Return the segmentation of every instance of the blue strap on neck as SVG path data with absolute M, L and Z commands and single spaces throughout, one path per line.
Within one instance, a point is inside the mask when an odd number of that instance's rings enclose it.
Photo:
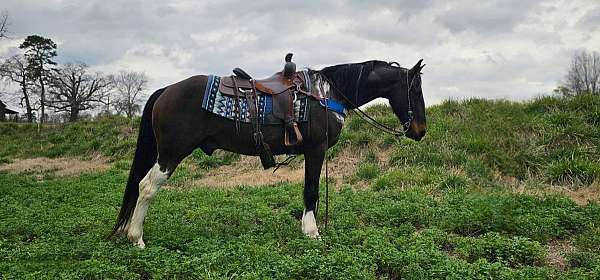
M 324 107 L 325 107 L 327 103 L 328 107 L 328 109 L 337 113 L 345 117 L 347 112 L 347 111 L 344 105 L 341 103 L 332 99 L 328 99 L 326 103 L 326 101 L 327 100 L 323 99 L 319 101 L 320 105 Z

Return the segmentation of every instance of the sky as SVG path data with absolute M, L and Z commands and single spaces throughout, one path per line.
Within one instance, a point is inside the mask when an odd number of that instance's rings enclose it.
M 285 53 L 292 52 L 297 66 L 318 69 L 331 65 L 372 60 L 396 61 L 409 68 L 422 58 L 427 65 L 423 71 L 423 90 L 426 103 L 435 104 L 447 99 L 457 100 L 474 97 L 525 100 L 551 92 L 563 81 L 573 54 L 582 51 L 600 51 L 600 1 L 526 0 L 481 1 L 477 0 L 450 1 L 434 0 L 409 1 L 405 0 L 263 1 L 126 0 L 122 1 L 96 0 L 79 1 L 57 0 L 1 0 L 0 9 L 9 13 L 9 39 L 0 40 L 0 59 L 19 52 L 18 46 L 27 35 L 37 34 L 54 40 L 58 46 L 57 62 L 84 62 L 94 70 L 109 73 L 125 70 L 144 72 L 151 79 L 147 93 L 197 74 L 229 75 L 234 67 L 241 67 L 256 77 L 265 77 L 281 69 Z

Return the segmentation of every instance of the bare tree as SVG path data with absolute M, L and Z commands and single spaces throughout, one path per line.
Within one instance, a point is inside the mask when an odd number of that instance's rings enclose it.
M 97 104 L 102 103 L 103 98 L 107 95 L 111 85 L 111 81 L 100 73 L 88 74 L 88 66 L 83 63 L 68 63 L 54 70 L 54 74 L 51 79 L 49 93 L 48 107 L 54 108 L 56 112 L 65 112 L 69 115 L 68 120 L 71 122 L 78 120 L 81 112 L 87 110 L 95 108 Z
M 9 21 L 8 20 L 8 12 L 4 11 L 0 13 L 0 38 L 5 38 L 7 37 Z
M 600 54 L 596 51 L 589 53 L 584 51 L 574 55 L 566 79 L 566 88 L 568 88 L 570 94 L 578 95 L 583 93 L 600 94 Z
M 25 108 L 27 121 L 32 123 L 34 120 L 34 113 L 39 107 L 39 103 L 37 97 L 37 92 L 33 81 L 32 81 L 28 71 L 27 60 L 23 55 L 16 55 L 5 60 L 0 66 L 0 78 L 11 83 L 17 84 L 19 88 L 19 91 L 15 93 L 19 98 L 21 107 Z
M 128 118 L 132 118 L 139 112 L 141 107 L 139 103 L 140 101 L 142 91 L 146 89 L 148 82 L 148 78 L 144 73 L 131 71 L 122 71 L 110 77 L 113 84 L 115 94 L 114 107 L 117 113 L 126 115 Z

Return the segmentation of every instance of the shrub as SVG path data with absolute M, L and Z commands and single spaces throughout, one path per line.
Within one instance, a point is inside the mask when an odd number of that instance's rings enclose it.
M 536 241 L 543 242 L 581 230 L 586 219 L 583 212 L 570 200 L 562 197 L 552 197 L 538 198 L 524 195 L 476 194 L 451 193 L 441 203 L 437 213 L 438 219 L 434 220 L 437 226 L 451 232 L 466 236 L 478 236 L 490 232 L 499 232 L 505 234 L 524 236 Z
M 499 262 L 512 267 L 517 267 L 537 265 L 543 264 L 546 255 L 546 251 L 538 242 L 532 241 L 524 237 L 516 237 L 508 238 L 494 232 L 489 232 L 477 238 L 469 237 L 456 237 L 451 242 L 454 247 L 453 252 L 470 262 L 483 258 L 490 262 Z
M 357 177 L 363 180 L 368 180 L 376 178 L 379 174 L 380 173 L 380 169 L 378 165 L 373 163 L 363 163 L 358 166 L 356 173 Z
M 241 158 L 240 154 L 237 154 L 230 152 L 218 150 L 211 156 L 207 155 L 199 149 L 197 149 L 192 153 L 191 157 L 200 167 L 204 169 L 208 169 L 218 167 L 224 165 L 229 165 Z
M 549 182 L 579 184 L 591 184 L 595 179 L 600 178 L 600 163 L 581 159 L 563 159 L 551 163 L 547 170 L 547 181 Z
M 485 164 L 482 160 L 478 159 L 471 159 L 466 162 L 465 170 L 467 174 L 468 175 L 472 177 L 484 179 L 491 179 L 492 177 L 492 172 L 490 167 Z
M 594 227 L 585 231 L 578 235 L 574 242 L 577 247 L 581 250 L 594 251 L 600 250 L 600 228 Z
M 455 175 L 450 175 L 444 179 L 438 186 L 442 189 L 450 190 L 459 189 L 465 188 L 467 185 L 467 179 L 461 176 Z
M 600 126 L 600 108 L 596 108 L 595 110 L 589 111 L 586 114 L 585 118 L 588 123 L 592 125 L 599 126 Z
M 381 190 L 402 188 L 407 187 L 420 187 L 432 184 L 439 180 L 439 173 L 434 170 L 412 167 L 408 167 L 400 169 L 392 169 L 379 177 L 377 179 L 372 185 L 373 189 L 377 191 Z

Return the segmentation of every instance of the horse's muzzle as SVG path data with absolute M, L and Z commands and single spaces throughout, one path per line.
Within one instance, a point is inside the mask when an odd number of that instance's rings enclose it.
M 410 129 L 406 132 L 405 136 L 413 140 L 418 141 L 422 140 L 426 133 L 426 124 L 421 124 L 414 121 L 411 124 Z

